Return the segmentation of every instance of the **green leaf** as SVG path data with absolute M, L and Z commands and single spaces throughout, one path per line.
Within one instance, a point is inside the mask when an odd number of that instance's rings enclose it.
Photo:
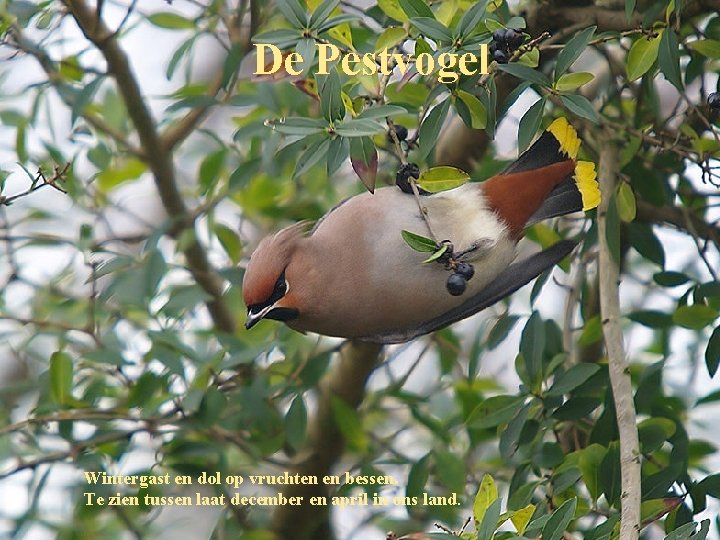
M 417 183 L 419 187 L 431 193 L 435 193 L 454 189 L 463 185 L 469 181 L 470 177 L 467 173 L 454 167 L 446 166 L 439 166 L 427 170 L 420 174 Z
M 473 129 L 485 129 L 487 122 L 487 112 L 481 101 L 474 95 L 463 90 L 458 90 L 457 96 L 466 107 L 469 114 L 469 119 L 463 118 L 463 120 L 467 126 Z M 459 108 L 457 113 L 460 113 Z
M 681 92 L 684 90 L 680 66 L 680 57 L 679 53 L 680 49 L 675 31 L 671 28 L 667 27 L 664 32 L 661 40 L 658 59 L 661 72 L 664 74 L 665 78 Z
M 542 360 L 544 352 L 546 339 L 545 326 L 539 313 L 535 310 L 528 320 L 521 334 L 520 347 L 520 351 L 525 359 L 526 367 L 528 374 L 533 385 L 538 385 L 542 377 Z
M 518 149 L 520 153 L 525 151 L 533 140 L 541 124 L 546 98 L 542 97 L 528 109 L 519 122 L 518 141 Z
M 332 396 L 331 407 L 336 427 L 340 430 L 344 437 L 345 441 L 350 449 L 360 452 L 364 452 L 368 447 L 368 438 L 364 429 L 358 412 L 343 400 L 335 396 Z
M 495 531 L 497 530 L 501 507 L 501 499 L 496 499 L 488 508 L 477 532 L 477 540 L 491 540 L 494 536 Z
M 628 80 L 632 82 L 648 72 L 657 58 L 660 44 L 661 36 L 657 36 L 654 38 L 649 38 L 642 36 L 633 44 L 628 55 L 627 68 L 627 72 Z
M 644 454 L 649 454 L 660 448 L 666 440 L 673 436 L 676 430 L 676 424 L 672 420 L 665 418 L 649 418 L 642 421 L 638 424 L 638 434 L 641 445 L 641 449 Z
M 718 315 L 718 311 L 709 306 L 698 304 L 687 306 L 680 306 L 673 315 L 672 320 L 678 325 L 688 329 L 699 330 L 714 322 Z
M 426 17 L 435 19 L 433 12 L 424 0 L 399 0 L 399 3 L 402 9 L 409 18 Z
M 374 119 L 392 117 L 401 114 L 407 114 L 408 111 L 404 107 L 396 105 L 381 105 L 379 106 L 369 107 L 365 109 L 359 114 L 357 118 L 365 118 Z
M 344 137 L 361 137 L 370 136 L 386 132 L 387 126 L 383 123 L 381 123 L 374 119 L 368 118 L 353 118 L 338 124 L 335 127 L 335 133 Z
M 314 118 L 297 117 L 293 118 L 282 118 L 278 120 L 270 120 L 265 123 L 274 130 L 287 135 L 303 136 L 321 133 L 327 129 L 327 123 L 320 119 Z
M 711 378 L 716 374 L 720 365 L 720 325 L 714 329 L 708 342 L 705 354 L 705 360 L 708 371 Z
M 653 275 L 653 280 L 659 285 L 666 287 L 674 287 L 682 285 L 687 283 L 690 279 L 688 276 L 683 273 L 679 272 L 669 271 L 659 272 Z
M 438 248 L 436 242 L 431 239 L 411 232 L 406 230 L 402 230 L 401 234 L 405 242 L 414 250 L 420 252 L 435 252 Z
M 506 72 L 520 79 L 534 83 L 544 87 L 550 87 L 551 85 L 550 81 L 546 75 L 541 72 L 520 64 L 515 64 L 512 63 L 508 64 L 499 64 L 498 69 Z
M 442 103 L 434 107 L 427 116 L 420 127 L 419 134 L 419 158 L 424 159 L 430 152 L 438 139 L 439 134 L 450 107 L 450 99 L 445 99 Z
M 383 31 L 381 35 L 377 39 L 374 50 L 376 51 L 382 51 L 386 49 L 389 49 L 401 42 L 407 37 L 407 32 L 405 28 L 399 27 L 389 27 Z
M 353 169 L 366 187 L 370 192 L 374 192 L 376 181 L 378 165 L 378 154 L 374 143 L 370 137 L 365 136 L 350 139 L 350 152 L 351 164 Z
M 626 21 L 630 21 L 632 14 L 635 9 L 636 4 L 636 0 L 625 0 L 625 9 Z
M 443 244 L 442 246 L 429 257 L 423 261 L 421 262 L 426 263 L 428 263 L 433 262 L 437 260 L 446 252 L 448 248 L 448 244 Z
M 300 450 L 303 446 L 306 438 L 307 418 L 307 412 L 302 395 L 296 395 L 285 417 L 285 435 L 288 443 L 294 450 Z
M 489 474 L 485 474 L 482 480 L 475 497 L 473 505 L 473 516 L 476 526 L 482 522 L 490 505 L 498 499 L 498 492 L 497 487 L 493 479 Z
M 581 95 L 561 95 L 561 100 L 565 106 L 565 107 L 578 116 L 585 118 L 595 123 L 599 123 L 599 117 L 593 106 L 588 99 Z
M 274 4 L 290 23 L 293 26 L 298 29 L 302 29 L 306 27 L 308 22 L 308 15 L 303 5 L 297 0 L 276 0 L 278 1 Z
M 202 161 L 199 168 L 198 177 L 200 188 L 201 195 L 206 195 L 217 182 L 223 167 L 227 150 L 224 148 L 220 149 L 207 155 Z
M 573 64 L 584 50 L 594 34 L 596 27 L 592 26 L 578 33 L 563 47 L 558 55 L 555 67 L 555 79 L 557 82 Z
M 401 8 L 399 0 L 378 0 L 377 4 L 380 9 L 388 16 L 398 21 L 402 22 L 406 22 L 410 19 Z
M 629 226 L 629 238 L 631 246 L 647 259 L 657 264 L 661 267 L 664 267 L 665 261 L 665 255 L 663 246 L 657 238 L 654 233 L 651 225 L 645 223 L 641 223 L 637 221 L 633 221 Z
M 426 37 L 433 39 L 434 41 L 451 42 L 452 40 L 452 35 L 449 29 L 433 17 L 414 17 L 410 19 L 410 23 L 422 33 Z
M 435 451 L 434 458 L 437 476 L 445 486 L 449 488 L 452 492 L 463 492 L 465 487 L 465 479 L 466 475 L 465 464 L 459 457 L 452 453 L 447 451 Z
M 472 411 L 467 420 L 468 428 L 483 429 L 489 428 L 509 422 L 518 411 L 525 399 L 524 396 L 499 395 L 488 398 L 483 401 Z
M 579 459 L 578 465 L 580 469 L 584 483 L 589 493 L 595 502 L 602 494 L 601 485 L 601 478 L 600 467 L 607 453 L 607 449 L 600 444 L 594 443 L 577 452 Z
M 339 75 L 337 69 L 332 68 L 329 72 L 327 76 L 316 76 L 322 112 L 325 119 L 330 122 L 341 120 L 345 114 L 345 107 L 341 95 L 341 87 Z
M 596 364 L 580 363 L 571 367 L 557 378 L 550 389 L 546 392 L 546 396 L 550 397 L 563 395 L 568 393 L 582 384 L 599 371 L 600 367 Z
M 97 185 L 105 192 L 106 192 L 126 182 L 136 179 L 147 170 L 147 165 L 143 162 L 134 158 L 127 158 L 117 161 L 114 166 L 107 168 L 99 173 L 97 177 Z
M 519 319 L 519 316 L 512 316 L 505 314 L 498 319 L 488 334 L 487 343 L 487 347 L 491 350 L 496 348 L 508 335 Z
M 474 3 L 464 14 L 460 21 L 455 28 L 455 33 L 461 41 L 472 33 L 476 27 L 484 17 L 489 0 L 479 0 Z
M 673 323 L 671 315 L 657 310 L 641 310 L 630 314 L 627 318 L 650 328 L 669 328 Z
M 225 225 L 217 223 L 213 228 L 216 235 L 221 245 L 228 255 L 233 264 L 238 264 L 242 253 L 242 245 L 237 233 Z
M 295 169 L 293 173 L 293 178 L 296 178 L 309 170 L 321 160 L 326 157 L 330 144 L 330 139 L 324 137 L 315 141 L 307 147 L 307 149 L 301 154 L 296 163 Z
M 49 367 L 50 395 L 51 399 L 58 405 L 66 405 L 70 403 L 72 399 L 73 363 L 71 356 L 63 351 L 53 352 L 50 358 Z
M 629 184 L 625 182 L 621 182 L 618 188 L 617 197 L 618 212 L 620 219 L 624 222 L 630 222 L 634 220 L 636 215 L 636 202 L 634 194 Z
M 560 92 L 566 92 L 573 91 L 594 79 L 594 74 L 587 72 L 575 72 L 573 73 L 566 73 L 559 78 L 555 84 L 555 88 Z
M 327 156 L 327 173 L 330 178 L 342 165 L 348 157 L 350 146 L 350 141 L 358 139 L 349 139 L 342 137 L 337 137 L 331 140 Z
M 543 528 L 542 535 L 542 540 L 560 540 L 563 536 L 566 529 L 572 519 L 573 519 L 577 504 L 577 499 L 573 498 L 564 502 L 551 516 Z
M 324 0 L 312 13 L 309 23 L 309 27 L 312 29 L 318 28 L 322 23 L 326 21 L 333 11 L 339 4 L 341 0 Z
M 154 13 L 148 16 L 148 21 L 152 24 L 158 27 L 168 29 L 195 29 L 196 25 L 195 21 L 191 20 L 172 12 L 157 12 L 159 13 Z
M 720 58 L 720 41 L 712 39 L 702 39 L 689 43 L 688 46 L 694 50 L 705 56 L 709 58 L 716 59 Z

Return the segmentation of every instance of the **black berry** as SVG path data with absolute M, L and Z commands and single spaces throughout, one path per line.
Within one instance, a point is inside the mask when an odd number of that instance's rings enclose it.
M 398 141 L 403 141 L 407 139 L 408 134 L 408 130 L 405 126 L 397 124 L 395 124 L 394 127 L 396 136 L 397 136 Z
M 496 41 L 492 41 L 489 46 L 489 50 L 491 54 L 494 54 L 495 51 L 499 50 L 499 47 L 497 42 Z
M 507 40 L 508 44 L 511 48 L 515 49 L 519 47 L 523 44 L 525 40 L 525 36 L 521 33 L 515 30 L 509 30 L 509 35 Z
M 707 99 L 708 104 L 712 109 L 716 109 L 716 110 L 720 109 L 720 92 L 714 92 L 709 95 Z
M 474 267 L 470 264 L 462 262 L 457 264 L 455 271 L 456 273 L 461 275 L 468 282 L 474 275 Z
M 410 177 L 417 179 L 420 175 L 419 167 L 413 163 L 402 164 L 401 166 L 396 174 L 396 184 L 404 193 L 413 194 L 413 190 L 409 181 Z M 419 188 L 419 194 L 426 194 L 426 191 Z
M 492 36 L 494 41 L 500 43 L 504 43 L 505 41 L 505 29 L 500 28 L 502 29 L 499 29 L 494 31 Z
M 494 60 L 500 64 L 506 64 L 508 61 L 508 55 L 504 52 L 501 50 L 496 50 L 493 54 L 493 56 Z
M 452 273 L 448 278 L 446 286 L 449 293 L 454 296 L 458 296 L 463 294 L 466 288 L 467 283 L 465 278 L 461 275 L 457 273 Z
M 444 264 L 448 263 L 451 259 L 453 255 L 454 251 L 454 246 L 450 240 L 444 240 L 439 243 L 440 247 L 444 245 L 448 247 L 443 254 L 438 258 L 438 262 Z

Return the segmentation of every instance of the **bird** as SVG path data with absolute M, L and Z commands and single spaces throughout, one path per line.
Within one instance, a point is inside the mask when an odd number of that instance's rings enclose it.
M 446 191 L 416 196 L 391 185 L 350 197 L 323 216 L 311 230 L 306 222 L 295 223 L 263 239 L 250 257 L 244 273 L 242 289 L 247 314 L 245 326 L 248 330 L 264 319 L 280 321 L 301 332 L 387 344 L 404 342 L 440 329 L 472 315 L 506 297 L 569 255 L 579 242 L 566 239 L 522 260 L 516 260 L 518 243 L 528 226 L 546 219 L 597 207 L 601 198 L 593 163 L 576 159 L 581 143 L 576 131 L 565 117 L 558 117 L 517 160 L 500 173 L 482 182 L 470 182 Z M 451 294 L 447 265 L 423 262 L 429 254 L 416 252 L 404 241 L 402 231 L 425 235 L 431 230 L 435 237 L 449 240 L 455 253 L 461 254 L 450 265 L 466 264 L 474 270 L 459 295 Z M 417 200 L 426 211 L 424 217 Z

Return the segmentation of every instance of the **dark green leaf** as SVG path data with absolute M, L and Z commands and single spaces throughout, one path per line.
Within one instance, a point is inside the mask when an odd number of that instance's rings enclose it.
M 556 81 L 567 71 L 585 49 L 592 38 L 597 27 L 593 26 L 583 30 L 577 34 L 563 47 L 558 55 L 555 67 L 555 72 L 554 76 Z
M 435 18 L 433 12 L 424 0 L 398 0 L 402 9 L 409 18 L 426 17 L 431 18 Z
M 455 29 L 455 33 L 461 40 L 470 35 L 481 20 L 484 17 L 489 0 L 481 0 L 475 2 L 465 13 L 458 24 Z
M 486 399 L 476 407 L 470 415 L 467 421 L 467 425 L 471 428 L 482 429 L 493 427 L 506 423 L 517 413 L 518 409 L 525 400 L 524 396 L 520 396 L 500 395 L 491 397 Z
M 630 243 L 635 250 L 647 259 L 657 264 L 661 267 L 664 267 L 665 261 L 665 253 L 662 245 L 655 235 L 651 226 L 645 223 L 635 221 L 628 225 L 629 231 L 629 237 Z
M 502 64 L 498 65 L 498 69 L 506 72 L 520 79 L 534 83 L 544 87 L 550 87 L 551 83 L 547 76 L 541 72 L 520 64 L 509 63 L 511 64 Z
M 676 428 L 675 422 L 666 418 L 651 418 L 641 421 L 638 425 L 638 433 L 642 452 L 648 454 L 653 452 L 661 447 L 665 441 L 674 435 Z
M 435 106 L 427 116 L 420 127 L 419 134 L 419 150 L 420 158 L 423 159 L 430 153 L 438 139 L 439 134 L 450 107 L 450 99 L 446 99 L 440 104 Z
M 350 449 L 361 452 L 365 451 L 368 446 L 368 438 L 363 428 L 361 419 L 357 411 L 340 398 L 332 396 L 331 406 L 334 420 L 337 427 L 343 435 L 346 443 Z
M 578 116 L 585 118 L 595 123 L 599 123 L 599 117 L 593 106 L 588 99 L 581 95 L 571 94 L 573 95 L 561 95 L 561 100 L 565 106 L 569 110 Z
M 334 9 L 340 4 L 340 0 L 324 0 L 320 5 L 316 7 L 310 18 L 309 27 L 314 29 L 321 25 L 331 14 Z
M 437 250 L 437 243 L 431 239 L 411 232 L 403 229 L 401 232 L 403 238 L 408 245 L 413 249 L 420 252 L 433 252 Z
M 714 377 L 720 365 L 720 326 L 717 326 L 713 331 L 706 348 L 705 355 L 705 361 L 710 377 Z
M 566 529 L 570 522 L 573 518 L 577 504 L 577 499 L 573 498 L 564 502 L 552 515 L 543 528 L 542 533 L 543 540 L 560 540 L 563 536 Z
M 658 59 L 660 68 L 666 79 L 676 87 L 678 91 L 683 92 L 683 88 L 682 77 L 680 67 L 680 49 L 676 35 L 673 29 L 668 26 L 663 33 L 661 40 Z
M 358 118 L 378 119 L 390 117 L 402 114 L 407 114 L 407 109 L 401 106 L 395 105 L 381 105 L 379 106 L 369 107 L 363 110 L 357 117 Z
M 519 122 L 518 141 L 518 148 L 520 153 L 525 151 L 533 140 L 541 124 L 546 98 L 542 97 L 528 109 Z
M 316 76 L 316 80 L 318 85 L 318 91 L 320 98 L 322 113 L 326 120 L 330 122 L 341 120 L 345 114 L 345 107 L 341 95 L 341 87 L 339 75 L 337 69 L 329 69 L 329 74 L 326 76 Z
M 327 129 L 327 123 L 321 119 L 297 117 L 295 118 L 285 118 L 266 122 L 272 129 L 284 134 L 289 135 L 303 136 L 320 133 Z
M 631 313 L 628 317 L 632 320 L 650 328 L 668 328 L 673 325 L 672 317 L 670 314 L 655 310 L 641 310 Z
M 625 0 L 625 9 L 626 21 L 630 21 L 633 11 L 635 10 L 636 0 Z
M 609 445 L 607 452 L 600 465 L 600 474 L 602 490 L 608 502 L 612 506 L 617 507 L 620 500 L 621 482 L 620 460 L 618 443 L 614 442 Z
M 552 386 L 546 394 L 548 397 L 559 396 L 570 392 L 582 384 L 599 371 L 600 367 L 595 364 L 581 363 L 572 366 L 555 380 Z
M 521 337 L 520 346 L 520 351 L 525 359 L 527 372 L 534 385 L 538 384 L 542 376 L 542 360 L 545 347 L 545 329 L 542 319 L 537 311 L 534 311 L 524 327 Z
M 664 272 L 659 272 L 654 274 L 653 279 L 656 283 L 664 287 L 674 287 L 682 285 L 688 282 L 690 278 L 685 274 L 680 272 L 670 271 L 666 271 Z
M 279 10 L 291 24 L 293 26 L 298 29 L 305 28 L 308 22 L 308 15 L 304 7 L 299 0 L 278 0 L 275 4 Z
M 508 335 L 519 319 L 519 316 L 512 315 L 512 316 L 505 314 L 498 319 L 488 335 L 487 342 L 487 347 L 492 350 L 498 346 Z
M 492 539 L 497 528 L 497 523 L 500 516 L 501 506 L 501 499 L 496 499 L 487 510 L 477 533 L 477 540 L 490 540 Z
M 424 36 L 433 39 L 434 41 L 451 42 L 452 40 L 452 35 L 449 29 L 433 17 L 415 17 L 410 19 L 411 24 L 417 28 Z
M 287 441 L 293 449 L 298 450 L 302 448 L 305 441 L 307 422 L 307 411 L 303 400 L 302 395 L 297 395 L 294 399 L 285 417 L 285 431 Z
M 336 133 L 344 137 L 361 137 L 370 136 L 385 132 L 387 128 L 385 124 L 369 118 L 357 118 L 353 119 L 350 119 L 336 125 L 335 130 Z

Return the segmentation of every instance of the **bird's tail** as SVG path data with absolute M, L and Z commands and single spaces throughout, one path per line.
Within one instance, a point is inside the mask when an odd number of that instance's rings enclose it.
M 568 176 L 554 188 L 541 207 L 532 217 L 530 221 L 532 223 L 545 219 L 582 210 L 586 211 L 598 206 L 600 199 L 600 192 L 596 179 L 595 164 L 587 161 L 576 161 L 581 142 L 575 130 L 563 116 L 552 122 L 545 132 L 535 141 L 531 147 L 502 173 L 507 174 L 534 170 L 571 159 L 575 161 L 574 173 Z
M 525 227 L 543 219 L 595 208 L 600 202 L 600 192 L 597 183 L 594 162 L 576 161 L 581 142 L 574 128 L 563 118 L 558 118 L 548 128 L 521 156 L 502 173 L 487 181 L 484 187 L 490 203 L 506 221 L 515 235 L 520 235 Z

